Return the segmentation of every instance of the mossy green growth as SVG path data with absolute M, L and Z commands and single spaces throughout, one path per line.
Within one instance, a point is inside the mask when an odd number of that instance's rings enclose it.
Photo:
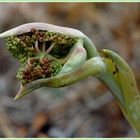
M 33 57 L 35 56 L 35 52 L 33 48 L 32 50 L 29 46 L 28 48 L 27 46 L 19 37 L 15 36 L 11 36 L 7 38 L 6 41 L 6 46 L 9 51 L 13 57 L 19 60 L 21 64 L 25 63 L 28 58 Z
M 62 68 L 62 65 L 58 62 L 55 60 L 47 58 L 42 58 L 44 59 L 37 59 L 29 65 L 27 62 L 25 65 L 21 65 L 21 66 L 18 72 L 17 77 L 21 82 L 24 85 L 28 83 L 38 79 L 49 78 L 56 75 Z
M 77 38 L 75 38 L 71 36 L 58 33 L 51 32 L 33 29 L 30 30 L 32 31 L 15 36 L 11 36 L 6 39 L 6 46 L 9 51 L 15 59 L 16 58 L 20 63 L 20 67 L 18 72 L 17 77 L 21 82 L 24 85 L 30 82 L 38 79 L 47 78 L 54 76 L 62 69 L 63 64 L 60 64 L 57 60 L 66 56 L 70 50 L 73 45 L 77 42 Z M 33 62 L 29 63 L 29 59 L 33 59 Z M 53 47 L 52 48 L 52 49 L 49 48 Z
M 34 46 L 35 46 L 35 42 L 38 41 L 38 48 L 42 51 L 43 49 L 46 50 L 53 44 L 55 43 L 55 45 L 51 52 L 49 53 L 53 56 L 59 58 L 61 58 L 68 54 L 69 51 L 72 46 L 77 42 L 77 38 L 71 36 L 58 33 L 50 32 L 46 31 L 42 31 L 34 29 L 31 29 L 31 32 L 30 32 L 15 36 L 11 36 L 6 39 L 6 46 L 8 50 L 9 50 L 13 57 L 14 57 L 20 61 L 22 63 L 24 63 L 26 59 L 30 58 L 31 57 L 36 56 L 38 52 L 36 52 Z M 44 44 L 45 46 L 42 45 Z M 44 47 L 46 48 L 43 48 Z

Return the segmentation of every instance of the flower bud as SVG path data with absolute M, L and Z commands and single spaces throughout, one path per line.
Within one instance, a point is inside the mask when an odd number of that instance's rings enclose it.
M 6 38 L 6 46 L 12 56 L 18 60 L 20 64 L 20 67 L 17 74 L 17 78 L 21 81 L 21 87 L 29 87 L 27 86 L 39 80 L 43 80 L 45 81 L 46 79 L 50 80 L 53 78 L 57 77 L 61 77 L 66 74 L 69 74 L 74 71 L 79 69 L 86 61 L 86 59 L 90 59 L 94 56 L 98 56 L 96 49 L 90 40 L 81 32 L 77 30 L 70 28 L 62 27 L 44 23 L 37 22 L 39 23 L 32 23 L 24 24 L 22 25 L 0 34 L 0 38 Z M 49 86 L 56 87 L 55 82 L 57 82 L 58 81 L 56 81 Z M 39 86 L 37 86 L 33 88 L 35 89 Z M 22 92 L 21 89 L 20 92 Z M 21 88 L 24 89 L 26 88 Z

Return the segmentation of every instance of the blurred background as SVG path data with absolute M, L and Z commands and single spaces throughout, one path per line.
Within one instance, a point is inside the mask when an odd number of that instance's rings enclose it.
M 35 91 L 31 94 L 17 101 L 12 101 L 19 88 L 20 82 L 15 78 L 19 63 L 13 58 L 11 56 L 5 48 L 5 42 L 1 38 L 0 43 L 0 137 L 135 137 L 135 133 L 124 118 L 115 99 L 105 86 L 96 79 L 92 77 L 67 87 L 58 89 L 50 88 L 42 88 Z M 105 48 L 115 51 L 123 57 L 131 66 L 136 76 L 138 86 L 140 89 L 140 20 L 140 4 L 134 3 L 128 4 L 130 3 L 0 3 L 0 32 L 2 32 L 27 22 L 33 22 L 38 21 L 79 29 L 91 38 L 98 50 Z

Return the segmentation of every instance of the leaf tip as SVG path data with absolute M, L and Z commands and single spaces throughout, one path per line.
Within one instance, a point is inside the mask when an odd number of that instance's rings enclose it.
M 25 95 L 26 95 L 26 89 L 21 83 L 20 89 L 16 95 L 13 100 L 17 100 L 21 98 Z

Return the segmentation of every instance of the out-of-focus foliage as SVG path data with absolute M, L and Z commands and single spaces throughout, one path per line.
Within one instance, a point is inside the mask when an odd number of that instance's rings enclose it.
M 115 100 L 105 87 L 98 81 L 92 78 L 87 79 L 71 86 L 59 89 L 45 88 L 40 89 L 34 92 L 31 96 L 29 95 L 18 101 L 14 101 L 12 100 L 19 88 L 19 81 L 15 78 L 18 64 L 16 60 L 12 58 L 4 47 L 4 41 L 0 39 L 0 137 L 132 137 L 135 135 L 131 128 L 125 120 Z M 140 79 L 140 54 L 139 56 L 140 48 L 140 4 L 118 3 L 0 3 L 0 32 L 10 29 L 24 23 L 38 21 L 74 28 L 79 29 L 91 38 L 98 50 L 105 48 L 115 51 L 129 63 L 134 71 L 137 79 L 138 87 L 140 87 L 139 83 Z

